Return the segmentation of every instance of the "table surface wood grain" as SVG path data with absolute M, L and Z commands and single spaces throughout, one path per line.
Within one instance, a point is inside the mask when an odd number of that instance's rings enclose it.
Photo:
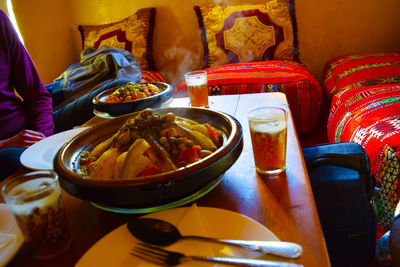
M 279 106 L 289 109 L 285 95 L 281 93 L 261 93 L 258 94 L 215 96 L 210 97 L 210 108 L 227 113 L 237 118 L 243 127 L 244 145 L 243 150 L 239 158 L 231 168 L 227 171 L 219 184 L 209 193 L 195 201 L 198 206 L 216 207 L 237 212 L 249 217 L 264 225 L 269 229 L 281 240 L 299 243 L 303 246 L 304 252 L 300 259 L 284 261 L 302 264 L 306 266 L 330 266 L 329 259 L 322 231 L 299 142 L 293 123 L 292 117 L 289 111 L 286 171 L 276 177 L 262 176 L 256 173 L 254 165 L 249 129 L 247 121 L 247 113 L 254 108 L 262 106 Z M 38 261 L 32 257 L 25 244 L 10 262 L 8 266 L 74 266 L 87 250 L 110 231 L 124 224 L 130 219 L 141 215 L 133 214 L 118 214 L 99 209 L 87 202 L 63 192 L 63 198 L 71 230 L 72 240 L 72 247 L 64 254 L 47 261 Z M 170 105 L 175 107 L 188 106 L 189 98 L 175 98 Z M 1 187 L 8 180 L 29 170 L 21 169 L 1 183 Z M 92 125 L 106 120 L 95 116 L 86 125 Z M 282 260 L 281 258 L 271 257 L 271 259 Z

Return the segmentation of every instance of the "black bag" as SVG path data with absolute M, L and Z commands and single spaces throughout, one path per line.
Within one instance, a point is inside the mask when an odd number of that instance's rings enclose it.
M 375 182 L 371 174 L 368 156 L 360 145 L 350 142 L 338 143 L 325 144 L 308 147 L 302 149 L 319 216 L 332 266 L 367 266 L 373 260 L 375 253 L 377 225 L 376 200 L 374 193 Z

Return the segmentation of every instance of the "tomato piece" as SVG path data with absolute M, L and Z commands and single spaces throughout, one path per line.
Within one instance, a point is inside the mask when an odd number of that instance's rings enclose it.
M 212 140 L 214 144 L 218 147 L 220 146 L 220 142 L 219 141 L 222 134 L 221 133 L 221 132 L 209 124 L 208 123 L 204 123 L 206 124 L 202 124 L 208 129 L 210 139 Z
M 161 169 L 156 166 L 157 165 L 152 164 L 150 165 L 140 172 L 137 176 L 138 177 L 154 175 L 160 173 L 161 173 Z
M 197 145 L 193 145 L 192 147 L 187 147 L 183 148 L 180 152 L 177 160 L 178 164 L 182 164 L 184 165 L 189 164 L 194 162 L 201 157 L 198 156 L 201 149 L 201 146 Z
M 105 99 L 105 102 L 112 103 L 116 103 L 118 102 L 118 98 L 114 96 L 111 95 L 109 96 Z

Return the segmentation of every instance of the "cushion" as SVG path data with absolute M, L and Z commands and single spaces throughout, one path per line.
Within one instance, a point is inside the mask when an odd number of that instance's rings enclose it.
M 393 218 L 394 211 L 399 200 L 400 152 L 400 84 L 382 84 L 362 87 L 354 87 L 343 90 L 333 96 L 328 123 L 328 137 L 330 142 L 354 142 L 360 144 L 365 150 L 370 159 L 371 167 L 371 171 L 376 180 L 376 184 L 379 189 L 378 200 L 378 219 L 379 225 L 378 230 L 381 235 L 389 229 Z
M 229 63 L 259 61 L 262 60 L 297 60 L 297 43 L 294 19 L 294 11 L 293 0 L 272 0 L 263 4 L 232 6 L 196 6 L 194 7 L 199 23 L 205 53 L 205 67 L 212 67 Z
M 78 28 L 81 34 L 83 50 L 84 49 L 91 46 L 97 49 L 98 48 L 103 45 L 126 50 L 132 53 L 139 65 L 141 69 L 149 69 L 154 70 L 155 68 L 153 57 L 153 31 L 155 23 L 155 18 L 156 8 L 144 8 L 139 10 L 134 14 L 117 22 L 99 25 L 79 25 Z
M 168 82 L 165 76 L 160 71 L 146 70 L 142 70 L 142 82 L 161 82 L 168 83 Z
M 355 87 L 374 85 L 382 84 L 399 83 L 400 81 L 400 53 L 357 53 L 338 56 L 331 59 L 326 63 L 324 73 L 324 89 L 326 96 L 330 99 L 336 94 L 344 90 Z
M 243 63 L 234 63 L 216 67 L 206 68 L 208 79 L 209 95 L 238 94 L 269 92 L 282 92 L 286 94 L 298 133 L 302 134 L 310 132 L 314 129 L 317 123 L 320 112 L 322 99 L 322 90 L 319 84 L 306 67 L 307 66 L 295 61 L 271 60 L 273 61 L 263 61 Z M 176 96 L 186 96 L 187 92 L 186 83 L 184 82 L 176 87 Z

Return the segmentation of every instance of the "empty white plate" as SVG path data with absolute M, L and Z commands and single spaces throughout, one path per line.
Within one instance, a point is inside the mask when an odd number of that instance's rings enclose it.
M 79 127 L 73 129 L 58 133 L 48 137 L 36 143 L 25 150 L 20 157 L 20 161 L 23 166 L 30 169 L 35 170 L 53 170 L 53 162 L 54 158 L 58 151 L 66 142 L 70 140 L 75 136 L 84 131 L 90 127 Z

